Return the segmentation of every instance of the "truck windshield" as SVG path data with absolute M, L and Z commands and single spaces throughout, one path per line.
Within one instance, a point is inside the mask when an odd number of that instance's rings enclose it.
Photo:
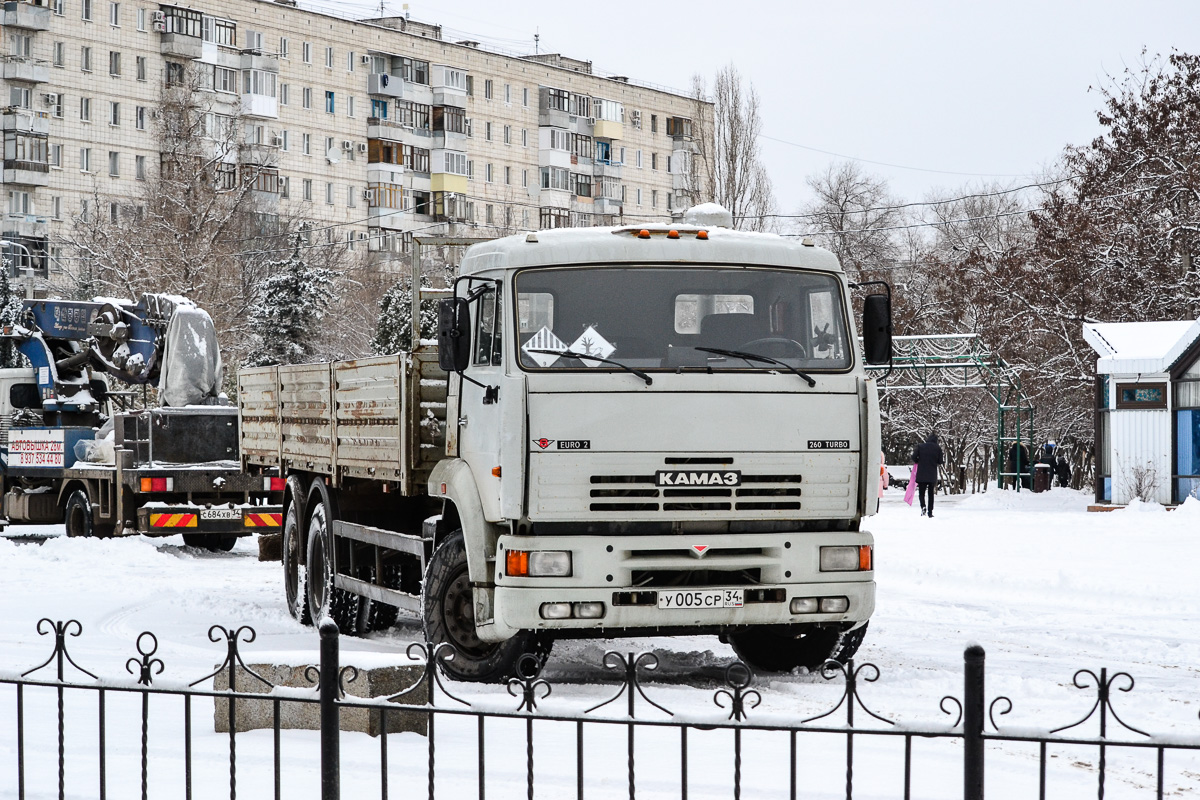
M 764 356 L 805 372 L 844 371 L 851 364 L 841 284 L 833 275 L 790 269 L 746 267 L 619 267 L 527 268 L 514 277 L 520 364 L 525 370 L 570 369 L 618 370 L 615 364 L 559 355 L 555 352 L 583 353 L 642 370 L 712 369 L 779 370 L 780 365 L 697 349 L 708 348 Z

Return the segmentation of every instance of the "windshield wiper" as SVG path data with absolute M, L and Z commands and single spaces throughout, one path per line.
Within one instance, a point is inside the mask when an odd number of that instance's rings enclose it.
M 748 361 L 756 361 L 773 364 L 783 367 L 806 381 L 810 387 L 815 387 L 816 381 L 808 374 L 779 360 L 757 354 L 749 353 L 740 351 L 706 347 L 694 347 L 695 350 L 742 359 Z
M 642 378 L 648 386 L 653 384 L 652 378 L 647 373 L 617 361 L 569 350 L 531 349 L 526 351 L 530 353 L 551 354 L 581 360 L 585 359 L 613 365 Z

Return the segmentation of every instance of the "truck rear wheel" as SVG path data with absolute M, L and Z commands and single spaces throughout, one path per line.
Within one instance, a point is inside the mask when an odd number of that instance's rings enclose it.
M 427 566 L 423 590 L 425 640 L 435 645 L 447 643 L 454 647 L 454 658 L 441 662 L 446 674 L 458 680 L 480 682 L 502 682 L 515 675 L 518 660 L 527 653 L 533 654 L 542 664 L 549 655 L 553 641 L 549 636 L 524 630 L 505 642 L 484 642 L 478 637 L 475 627 L 474 604 L 468 573 L 465 543 L 461 531 L 455 531 L 436 548 Z
M 303 545 L 301 521 L 304 510 L 304 495 L 298 478 L 290 477 L 287 483 L 287 510 L 282 531 L 281 558 L 284 574 L 285 599 L 290 615 L 304 625 L 312 625 L 312 619 L 307 601 L 306 570 L 303 564 L 305 554 Z
M 111 535 L 113 531 L 113 526 L 96 525 L 94 518 L 93 510 L 86 491 L 82 489 L 77 489 L 70 494 L 64 508 L 64 523 L 68 537 L 105 537 Z
M 730 636 L 730 643 L 741 660 L 754 669 L 765 672 L 788 672 L 798 667 L 815 670 L 830 659 L 845 664 L 857 652 L 865 636 L 867 623 L 853 631 L 842 632 L 834 628 L 805 627 L 799 633 L 781 632 L 775 629 L 741 631 Z
M 306 583 L 307 606 L 312 620 L 319 620 L 325 616 L 331 617 L 343 634 L 356 635 L 362 632 L 363 623 L 361 611 L 364 599 L 345 590 L 334 586 L 334 543 L 331 527 L 333 516 L 330 499 L 322 483 L 316 482 L 310 493 L 309 500 L 310 512 L 308 532 Z

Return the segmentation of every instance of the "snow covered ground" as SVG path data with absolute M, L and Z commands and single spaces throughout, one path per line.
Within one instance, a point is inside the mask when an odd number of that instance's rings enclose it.
M 1086 513 L 1087 496 L 1059 488 L 1048 494 L 997 492 L 963 498 L 939 498 L 935 519 L 922 518 L 891 489 L 870 528 L 876 535 L 877 610 L 858 660 L 878 665 L 882 677 L 859 688 L 872 711 L 910 725 L 947 724 L 937 705 L 944 695 L 962 696 L 962 651 L 973 641 L 987 650 L 987 695 L 1012 698 L 1012 713 L 996 721 L 1024 729 L 1066 726 L 1088 713 L 1096 694 L 1070 685 L 1076 669 L 1127 671 L 1138 681 L 1130 694 L 1114 691 L 1113 704 L 1124 722 L 1152 733 L 1200 741 L 1200 597 L 1196 580 L 1200 551 L 1200 502 L 1169 513 L 1155 506 L 1102 514 Z M 254 626 L 259 638 L 242 648 L 247 662 L 315 658 L 316 634 L 292 621 L 283 607 L 280 566 L 257 561 L 254 542 L 243 539 L 231 554 L 212 554 L 185 547 L 180 539 L 74 540 L 55 530 L 12 527 L 0 542 L 0 674 L 13 675 L 46 660 L 54 638 L 35 633 L 38 619 L 79 619 L 84 631 L 68 645 L 77 663 L 107 679 L 127 678 L 124 667 L 142 630 L 155 631 L 166 670 L 156 681 L 185 683 L 212 671 L 225 649 L 206 638 L 210 624 Z M 542 712 L 577 711 L 614 693 L 613 675 L 600 664 L 605 649 L 654 651 L 662 661 L 657 674 L 647 677 L 646 692 L 657 702 L 690 718 L 718 712 L 711 699 L 733 651 L 712 638 L 559 643 L 543 675 L 555 687 Z M 833 707 L 841 693 L 841 682 L 794 674 L 757 682 L 764 702 L 750 713 L 759 722 L 799 720 Z M 53 692 L 26 690 L 27 797 L 57 797 Z M 183 796 L 179 698 L 168 698 L 151 708 L 151 797 Z M 68 695 L 68 797 L 96 797 L 95 693 Z M 137 787 L 138 700 L 112 697 L 108 707 L 109 797 L 134 796 Z M 474 796 L 476 776 L 475 722 L 444 719 L 438 722 L 439 797 Z M 575 795 L 574 728 L 547 722 L 535 726 L 538 797 Z M 839 797 L 843 791 L 845 736 L 806 734 L 799 737 L 800 786 L 804 797 Z M 689 735 L 689 797 L 731 797 L 732 758 L 727 734 L 693 730 Z M 901 796 L 902 739 L 855 739 L 855 797 Z M 952 741 L 915 739 L 912 796 L 953 798 L 961 794 L 960 745 Z M 746 797 L 787 797 L 787 736 L 747 733 L 743 769 Z M 524 725 L 489 721 L 488 798 L 524 796 Z M 584 763 L 588 797 L 624 797 L 624 728 L 590 726 Z M 679 733 L 638 731 L 639 797 L 679 796 Z M 988 794 L 993 797 L 1037 796 L 1037 746 L 988 744 Z M 211 732 L 211 707 L 197 702 L 193 726 L 194 759 L 214 761 L 197 771 L 196 797 L 228 796 L 226 736 Z M 1095 797 L 1097 747 L 1050 747 L 1048 778 L 1051 797 Z M 378 741 L 359 734 L 343 734 L 343 797 L 379 796 Z M 1155 751 L 1110 751 L 1107 797 L 1154 796 Z M 287 731 L 283 743 L 285 796 L 316 797 L 317 733 Z M 414 619 L 383 635 L 342 641 L 343 664 L 405 663 L 404 648 L 421 635 Z M 270 796 L 271 733 L 239 735 L 239 797 Z M 393 797 L 421 791 L 426 741 L 412 733 L 390 736 L 389 759 Z M 0 798 L 16 797 L 15 690 L 0 684 Z M 1165 789 L 1170 796 L 1200 797 L 1200 755 L 1167 753 Z M 458 685 L 455 690 L 480 702 L 514 709 L 517 703 L 500 690 Z M 1080 737 L 1097 735 L 1094 718 L 1077 730 Z

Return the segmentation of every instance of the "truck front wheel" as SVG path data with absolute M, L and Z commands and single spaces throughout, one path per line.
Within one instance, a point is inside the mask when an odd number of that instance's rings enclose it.
M 453 645 L 454 656 L 441 661 L 441 665 L 449 676 L 458 680 L 480 682 L 502 682 L 515 675 L 517 662 L 526 653 L 532 654 L 543 664 L 550 651 L 553 641 L 546 635 L 524 630 L 505 642 L 484 642 L 478 637 L 475 627 L 474 602 L 468 571 L 465 543 L 461 531 L 455 531 L 436 548 L 428 564 L 423 587 L 424 625 L 426 640 L 434 646 L 443 643 Z
M 730 635 L 730 643 L 741 660 L 754 669 L 765 672 L 788 672 L 798 667 L 815 670 L 830 659 L 843 664 L 855 655 L 865 637 L 867 623 L 859 628 L 845 632 L 832 628 L 805 627 L 797 633 L 775 629 L 746 630 Z

